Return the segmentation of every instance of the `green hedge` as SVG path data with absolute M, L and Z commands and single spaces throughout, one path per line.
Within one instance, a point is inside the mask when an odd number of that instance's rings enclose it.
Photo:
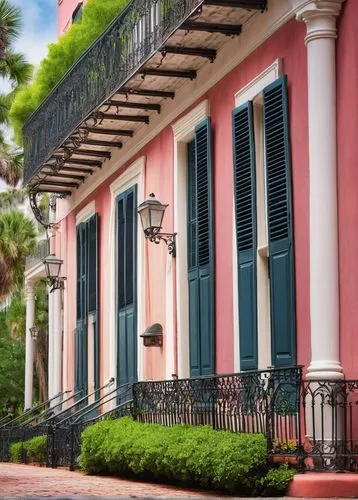
M 26 441 L 22 443 L 18 442 L 11 445 L 10 448 L 10 460 L 13 462 L 22 462 L 23 453 L 26 453 L 26 462 L 34 462 L 43 463 L 46 461 L 47 441 L 47 436 L 38 436 Z
M 172 427 L 165 427 L 154 424 L 141 424 L 126 417 L 121 419 L 104 421 L 88 427 L 82 434 L 82 450 L 79 460 L 80 467 L 90 474 L 107 474 L 136 477 L 142 480 L 154 480 L 176 484 L 198 486 L 210 489 L 227 490 L 231 492 L 255 495 L 282 493 L 293 475 L 287 466 L 268 471 L 266 463 L 267 443 L 263 435 L 233 433 L 226 431 L 215 431 L 207 426 L 189 426 L 179 425 Z
M 101 34 L 115 17 L 128 4 L 128 0 L 89 0 L 83 9 L 83 14 L 81 22 L 76 23 L 55 43 L 49 44 L 47 56 L 43 59 L 32 83 L 23 87 L 17 92 L 9 113 L 11 124 L 14 129 L 16 142 L 22 145 L 22 127 L 31 114 L 35 111 L 42 101 L 60 81 L 66 73 L 87 49 Z

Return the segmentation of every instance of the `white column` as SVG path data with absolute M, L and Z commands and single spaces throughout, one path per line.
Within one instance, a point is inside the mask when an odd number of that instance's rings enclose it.
M 62 311 L 61 302 L 61 289 L 56 289 L 51 295 L 53 295 L 53 389 L 53 395 L 56 395 L 62 392 L 62 318 L 61 309 Z
M 310 304 L 311 334 L 311 362 L 308 368 L 308 378 L 315 380 L 320 379 L 343 379 L 343 371 L 339 357 L 339 287 L 338 262 L 337 193 L 336 122 L 336 75 L 335 58 L 336 20 L 340 12 L 343 0 L 318 0 L 310 1 L 294 0 L 299 7 L 296 12 L 297 19 L 306 22 L 307 32 L 305 40 L 307 49 L 308 86 L 309 152 L 310 210 Z
M 48 330 L 48 396 L 50 400 L 54 395 L 53 377 L 54 371 L 54 293 L 50 293 L 50 287 L 48 290 L 48 323 L 49 321 Z
M 25 391 L 24 404 L 25 410 L 32 407 L 33 379 L 33 356 L 34 354 L 33 341 L 30 330 L 34 326 L 35 316 L 35 305 L 34 282 L 28 280 L 26 283 L 26 343 L 25 366 Z

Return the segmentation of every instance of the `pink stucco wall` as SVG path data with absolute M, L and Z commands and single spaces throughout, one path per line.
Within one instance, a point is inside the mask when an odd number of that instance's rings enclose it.
M 62 0 L 61 4 L 59 4 L 58 11 L 58 36 L 60 36 L 67 28 L 71 23 L 72 15 L 77 6 L 82 0 Z M 84 0 L 85 4 L 87 0 Z
M 347 378 L 358 378 L 357 352 L 358 324 L 358 309 L 357 305 L 358 289 L 358 269 L 357 265 L 358 247 L 358 170 L 357 166 L 358 150 L 357 118 L 358 114 L 358 92 L 357 88 L 358 74 L 358 33 L 356 21 L 358 17 L 358 2 L 354 0 L 348 0 L 344 6 L 344 10 L 339 23 L 339 35 L 337 43 L 337 102 L 338 174 L 339 255 L 340 289 L 340 338 L 341 360 Z
M 232 133 L 231 113 L 234 106 L 234 94 L 277 59 L 281 57 L 284 71 L 288 77 L 292 158 L 296 289 L 297 341 L 298 363 L 307 365 L 310 357 L 309 314 L 309 251 L 308 228 L 308 142 L 307 119 L 306 50 L 304 43 L 305 28 L 304 24 L 291 20 L 203 97 L 209 100 L 213 128 L 214 166 L 216 314 L 216 371 L 220 373 L 234 371 L 233 307 L 233 303 L 232 232 L 233 198 Z M 137 155 L 146 155 L 146 194 L 153 191 L 159 198 L 170 205 L 166 214 L 164 230 L 173 231 L 173 137 L 171 127 L 167 127 Z M 109 220 L 111 199 L 109 185 L 119 176 L 118 171 L 81 204 L 76 209 L 76 213 L 91 200 L 96 199 L 96 208 L 100 218 L 100 305 L 101 359 L 101 384 L 109 377 L 105 346 L 108 341 L 110 316 L 108 306 L 108 275 L 111 271 L 106 260 L 109 237 Z M 147 244 L 147 255 L 146 286 L 147 292 L 146 323 L 159 322 L 165 325 L 165 279 L 167 252 L 164 245 Z M 68 331 L 70 336 L 75 326 L 76 319 L 75 300 L 76 293 L 75 254 L 75 217 L 72 213 L 67 220 L 67 254 L 70 260 L 67 268 L 69 305 L 68 314 Z M 165 378 L 165 345 L 163 349 L 146 349 L 145 354 L 145 375 L 146 379 Z M 73 357 L 73 344 L 69 340 L 70 350 L 68 358 Z

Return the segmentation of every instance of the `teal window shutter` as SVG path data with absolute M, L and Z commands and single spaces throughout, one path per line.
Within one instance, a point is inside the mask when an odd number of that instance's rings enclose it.
M 295 301 L 294 278 L 293 239 L 291 189 L 291 173 L 287 95 L 287 78 L 283 76 L 264 89 L 264 121 L 268 222 L 270 283 L 271 325 L 272 364 L 277 367 L 295 364 L 296 359 L 295 334 Z
M 257 369 L 258 362 L 257 331 L 257 263 L 256 259 L 257 243 L 256 196 L 255 151 L 253 116 L 253 106 L 251 101 L 233 110 L 233 143 L 235 214 L 238 264 L 238 279 L 240 364 L 241 370 Z
M 76 314 L 76 328 L 74 332 L 74 342 L 75 346 L 74 353 L 74 360 L 75 364 L 74 369 L 74 382 L 75 394 L 80 390 L 80 357 L 79 342 L 79 338 L 81 315 L 81 305 L 80 301 L 81 293 L 81 252 L 80 233 L 80 229 L 78 225 L 76 228 L 76 271 L 77 281 Z
M 88 313 L 92 314 L 94 318 L 94 379 L 95 391 L 100 387 L 99 372 L 99 364 L 100 360 L 99 353 L 99 293 L 98 289 L 99 283 L 99 268 L 98 245 L 98 214 L 94 214 L 87 222 L 88 242 L 88 266 L 87 271 L 88 291 Z
M 209 375 L 213 374 L 215 369 L 214 312 L 215 307 L 214 296 L 213 214 L 212 189 L 212 165 L 211 132 L 210 119 L 205 119 L 195 129 L 195 140 L 188 145 L 188 269 L 189 303 L 190 345 L 190 376 Z
M 85 224 L 81 224 L 76 228 L 77 242 L 77 301 L 77 313 L 75 349 L 75 389 L 87 393 L 87 233 Z
M 136 301 L 137 293 L 137 186 L 135 185 L 119 195 L 116 199 L 116 236 L 117 244 L 116 249 L 117 253 L 116 257 L 117 315 L 117 380 L 119 386 L 137 381 L 137 305 Z

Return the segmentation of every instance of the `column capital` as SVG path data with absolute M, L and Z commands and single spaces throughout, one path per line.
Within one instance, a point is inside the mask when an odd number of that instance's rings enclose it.
M 307 34 L 305 38 L 306 45 L 313 40 L 325 38 L 337 38 L 336 20 L 341 11 L 342 5 L 345 0 L 292 0 L 297 20 L 305 22 L 307 27 Z
M 35 291 L 34 292 L 34 288 L 36 281 L 34 280 L 30 279 L 25 281 L 25 294 L 26 298 L 34 295 Z

